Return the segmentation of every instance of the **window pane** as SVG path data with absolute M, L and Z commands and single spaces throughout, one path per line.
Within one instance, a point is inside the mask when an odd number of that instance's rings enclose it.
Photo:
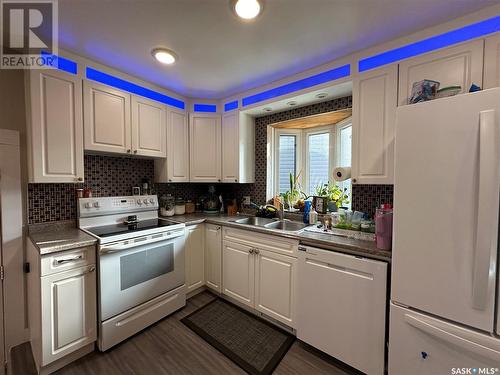
M 309 193 L 313 194 L 317 185 L 327 183 L 329 179 L 329 133 L 325 133 L 321 134 L 308 135 L 309 162 L 308 160 L 309 170 Z
M 289 176 L 290 172 L 296 175 L 296 135 L 280 135 L 279 142 L 279 192 L 283 193 L 290 189 L 290 180 Z
M 340 153 L 339 151 L 340 156 L 338 164 L 343 167 L 347 167 L 351 166 L 352 137 L 352 126 L 341 128 L 339 141 Z M 351 179 L 338 183 L 342 189 L 346 188 L 350 198 L 351 198 Z M 347 205 L 350 210 L 351 207 L 351 203 Z

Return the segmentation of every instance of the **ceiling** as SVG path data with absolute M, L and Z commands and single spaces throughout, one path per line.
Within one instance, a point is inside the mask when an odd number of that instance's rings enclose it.
M 498 4 L 497 0 L 265 0 L 263 14 L 252 22 L 242 22 L 230 11 L 229 0 L 59 0 L 59 41 L 60 47 L 189 97 L 218 99 L 280 79 L 351 53 L 472 12 L 489 5 Z M 177 53 L 179 59 L 174 66 L 163 66 L 152 59 L 151 49 L 158 46 L 168 47 Z

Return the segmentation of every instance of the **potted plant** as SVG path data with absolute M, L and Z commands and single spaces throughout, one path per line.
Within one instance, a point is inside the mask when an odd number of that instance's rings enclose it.
M 349 197 L 347 192 L 347 188 L 340 188 L 336 183 L 328 182 L 327 189 L 329 201 L 328 207 L 331 212 L 335 212 L 339 208 L 344 206 L 344 205 L 349 203 Z
M 293 209 L 299 201 L 302 193 L 300 183 L 300 177 L 301 171 L 295 176 L 291 171 L 289 175 L 290 183 L 290 189 L 284 193 L 280 194 L 285 204 L 289 211 L 293 211 Z

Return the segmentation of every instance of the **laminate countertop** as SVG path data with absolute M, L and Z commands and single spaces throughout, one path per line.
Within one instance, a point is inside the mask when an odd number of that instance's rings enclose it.
M 33 225 L 29 227 L 29 238 L 34 245 L 39 251 L 41 255 L 44 255 L 86 246 L 95 246 L 97 242 L 97 239 L 82 231 L 76 227 L 76 223 L 73 220 L 53 223 Z
M 235 223 L 234 221 L 246 216 L 213 215 L 201 213 L 195 213 L 176 216 L 166 217 L 161 218 L 188 225 L 193 225 L 206 222 L 212 224 L 250 230 L 298 240 L 302 245 L 316 247 L 327 250 L 334 251 L 390 262 L 392 254 L 392 251 L 377 249 L 376 245 L 374 241 L 367 241 L 349 238 L 336 235 L 303 231 L 297 232 L 279 230 L 250 225 Z

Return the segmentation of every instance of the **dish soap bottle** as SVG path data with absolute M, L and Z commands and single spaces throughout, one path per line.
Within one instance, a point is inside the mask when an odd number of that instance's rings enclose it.
M 315 209 L 316 208 L 312 207 L 310 212 L 309 215 L 309 224 L 312 225 L 316 224 L 318 219 L 318 214 Z

